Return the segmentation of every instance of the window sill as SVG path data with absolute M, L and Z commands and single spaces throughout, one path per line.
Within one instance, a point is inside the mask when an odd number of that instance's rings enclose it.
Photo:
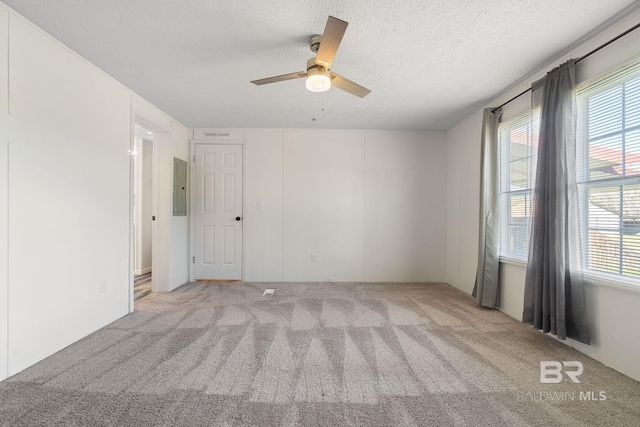
M 613 275 L 609 275 L 605 273 L 600 274 L 588 273 L 584 273 L 584 282 L 592 286 L 600 286 L 636 293 L 640 293 L 640 279 L 636 279 L 627 277 L 622 277 Z M 499 259 L 500 263 L 521 267 L 526 269 L 527 263 L 528 262 L 517 259 L 505 257 L 500 257 Z
M 504 257 L 501 256 L 499 259 L 499 262 L 505 264 L 513 265 L 518 266 L 524 268 L 526 268 L 527 264 L 527 262 L 519 259 Z
M 604 274 L 584 273 L 584 282 L 593 286 L 602 286 L 636 293 L 640 293 L 640 280 L 627 277 L 620 277 Z

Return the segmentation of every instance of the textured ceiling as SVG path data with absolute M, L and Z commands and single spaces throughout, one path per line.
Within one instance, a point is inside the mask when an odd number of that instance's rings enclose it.
M 626 9 L 637 7 L 640 2 L 627 0 L 427 0 L 356 0 L 350 1 L 230 0 L 3 0 L 5 3 L 188 127 L 295 127 L 445 130 L 530 72 L 542 67 L 562 51 Z M 303 78 L 262 86 L 250 85 L 250 80 L 305 70 L 306 60 L 313 56 L 308 47 L 309 36 L 323 32 L 328 14 L 350 22 L 331 70 L 373 90 L 364 100 L 334 88 L 320 95 L 306 91 Z

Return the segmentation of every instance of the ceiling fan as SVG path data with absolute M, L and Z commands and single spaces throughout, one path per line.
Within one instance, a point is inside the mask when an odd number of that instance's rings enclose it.
M 327 90 L 332 86 L 336 87 L 361 98 L 369 94 L 370 90 L 331 71 L 331 66 L 337 50 L 346 30 L 348 23 L 329 15 L 323 35 L 316 35 L 311 38 L 310 43 L 310 49 L 317 55 L 307 61 L 307 70 L 298 72 L 251 81 L 252 84 L 261 85 L 294 79 L 306 77 L 306 86 L 308 90 L 316 92 L 322 92 Z

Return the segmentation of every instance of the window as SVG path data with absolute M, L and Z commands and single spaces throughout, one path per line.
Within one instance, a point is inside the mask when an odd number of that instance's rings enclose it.
M 628 277 L 640 278 L 640 61 L 585 86 L 577 91 L 577 173 L 583 254 L 585 272 L 601 275 L 605 273 Z M 534 124 L 530 114 L 499 126 L 500 180 L 499 186 L 500 218 L 500 258 L 527 261 L 530 232 L 531 199 L 536 163 L 538 121 L 534 112 Z
M 621 276 L 640 278 L 640 62 L 636 62 L 606 77 L 584 86 L 575 93 L 578 106 L 577 137 L 577 176 L 582 231 L 583 256 L 586 272 L 601 275 L 606 273 Z M 526 262 L 529 248 L 530 220 L 530 206 L 535 176 L 538 124 L 534 113 L 534 120 L 528 115 L 500 125 L 498 132 L 500 151 L 500 257 Z
M 635 277 L 640 277 L 640 62 L 625 68 L 578 91 L 577 95 L 578 109 L 578 186 L 582 216 L 584 257 L 585 267 L 587 271 Z
M 499 138 L 500 176 L 499 190 L 500 218 L 500 256 L 517 260 L 526 261 L 528 251 L 530 228 L 530 205 L 533 182 L 533 169 L 536 165 L 533 161 L 534 150 L 531 118 L 529 114 L 510 122 L 500 125 L 498 133 Z

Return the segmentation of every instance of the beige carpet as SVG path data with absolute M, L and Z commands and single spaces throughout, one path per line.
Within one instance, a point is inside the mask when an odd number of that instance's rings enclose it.
M 479 308 L 472 298 L 445 284 L 300 284 L 198 283 L 186 285 L 169 294 L 152 294 L 139 301 L 133 313 L 0 384 L 0 425 L 157 426 L 245 425 L 258 426 L 433 426 L 498 426 L 555 425 L 640 426 L 640 384 L 497 311 Z M 585 366 L 580 385 L 567 380 L 559 384 L 539 384 L 539 362 L 546 361 L 581 361 Z M 276 296 L 262 297 L 264 287 L 276 287 Z M 600 398 L 603 391 L 606 400 L 586 400 L 586 396 Z

